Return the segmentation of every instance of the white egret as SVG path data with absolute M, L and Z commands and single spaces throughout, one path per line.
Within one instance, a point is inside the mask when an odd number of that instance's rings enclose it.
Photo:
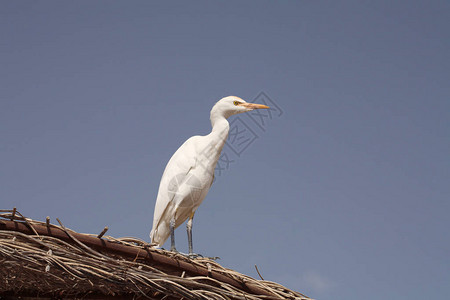
M 268 109 L 267 105 L 249 103 L 234 95 L 223 98 L 214 105 L 210 114 L 212 132 L 205 136 L 194 136 L 185 141 L 169 160 L 161 179 L 154 211 L 153 227 L 150 233 L 151 242 L 160 248 L 171 235 L 171 251 L 176 251 L 174 236 L 174 230 L 188 219 L 187 226 L 189 249 L 189 255 L 193 255 L 192 232 L 192 223 L 195 212 L 206 196 L 214 180 L 214 170 L 228 136 L 229 128 L 228 117 L 235 114 L 251 111 L 255 109 Z

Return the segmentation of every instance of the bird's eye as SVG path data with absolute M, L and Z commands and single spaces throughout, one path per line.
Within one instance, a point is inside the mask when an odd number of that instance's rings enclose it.
M 233 104 L 236 106 L 242 103 L 238 101 L 234 101 Z

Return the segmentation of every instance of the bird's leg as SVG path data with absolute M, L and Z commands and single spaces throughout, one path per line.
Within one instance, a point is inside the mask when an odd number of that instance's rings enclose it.
M 190 216 L 186 226 L 187 230 L 188 240 L 189 252 L 188 257 L 191 258 L 203 257 L 202 255 L 194 253 L 193 250 L 192 230 L 192 226 L 194 214 L 193 212 Z
M 189 256 L 193 255 L 193 249 L 192 232 L 192 225 L 194 214 L 193 212 L 190 216 L 186 226 L 188 239 L 189 252 Z
M 171 240 L 171 251 L 176 252 L 177 252 L 175 245 L 175 236 L 174 232 L 175 228 L 175 218 L 172 218 L 170 222 L 170 226 Z

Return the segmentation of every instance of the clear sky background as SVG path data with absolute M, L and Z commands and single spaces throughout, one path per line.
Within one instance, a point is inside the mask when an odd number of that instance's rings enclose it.
M 223 148 L 233 161 L 218 177 L 194 219 L 194 250 L 207 256 L 221 256 L 220 264 L 255 277 L 255 263 L 266 280 L 276 281 L 317 299 L 446 299 L 450 294 L 450 159 L 450 3 L 446 1 L 188 1 L 0 1 L 0 202 L 2 210 L 17 207 L 24 215 L 39 220 L 59 217 L 66 226 L 80 232 L 98 233 L 107 225 L 111 236 L 135 236 L 149 241 L 154 205 L 160 178 L 168 159 L 189 136 L 210 132 L 209 112 L 214 103 L 224 96 L 237 95 L 251 102 L 263 90 L 281 110 L 281 115 L 274 113 L 261 130 L 247 115 L 241 119 L 259 137 L 238 157 L 227 148 Z M 179 251 L 188 251 L 184 225 L 175 232 Z

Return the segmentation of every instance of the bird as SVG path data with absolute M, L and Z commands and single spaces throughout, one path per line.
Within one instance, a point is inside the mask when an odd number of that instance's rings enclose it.
M 219 100 L 211 109 L 210 118 L 212 129 L 210 133 L 204 136 L 193 136 L 186 140 L 173 155 L 168 162 L 161 178 L 154 210 L 153 226 L 150 233 L 151 245 L 160 249 L 170 236 L 171 240 L 171 251 L 176 252 L 174 230 L 187 220 L 186 227 L 188 239 L 189 256 L 198 256 L 193 252 L 192 229 L 194 214 L 206 196 L 214 180 L 214 170 L 228 136 L 229 126 L 228 118 L 233 115 L 259 109 L 269 109 L 267 105 L 250 103 L 236 96 L 228 96 Z

